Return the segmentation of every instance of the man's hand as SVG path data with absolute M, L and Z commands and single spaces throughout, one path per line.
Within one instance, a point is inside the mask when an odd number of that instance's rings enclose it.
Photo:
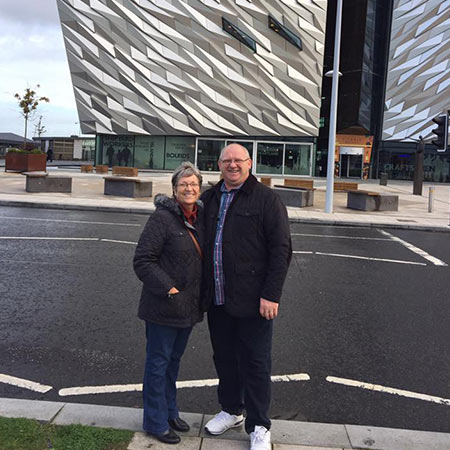
M 260 311 L 261 316 L 268 320 L 271 320 L 278 316 L 278 303 L 267 300 L 263 298 L 260 298 L 260 308 L 259 313 Z
M 179 291 L 176 287 L 172 287 L 168 292 L 169 296 L 170 295 L 178 294 L 179 292 Z

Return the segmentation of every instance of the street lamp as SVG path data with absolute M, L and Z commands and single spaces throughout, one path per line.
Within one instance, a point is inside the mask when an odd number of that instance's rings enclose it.
M 325 208 L 326 213 L 333 213 L 333 200 L 334 178 L 334 163 L 335 153 L 336 131 L 337 101 L 338 93 L 339 66 L 340 54 L 341 29 L 342 15 L 342 6 L 343 0 L 338 0 L 337 3 L 336 20 L 334 53 L 333 70 L 324 74 L 327 76 L 331 71 L 332 77 L 332 87 L 330 111 L 329 138 L 328 152 L 327 171 L 326 197 Z

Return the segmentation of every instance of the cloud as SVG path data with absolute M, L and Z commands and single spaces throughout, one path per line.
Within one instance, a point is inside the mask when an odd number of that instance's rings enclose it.
M 13 96 L 17 92 L 21 95 L 27 87 L 33 88 L 39 83 L 38 94 L 50 98 L 50 102 L 39 107 L 38 115 L 43 115 L 46 128 L 54 135 L 74 134 L 78 128 L 74 124 L 78 120 L 73 91 L 55 0 L 3 0 L 0 19 L 0 61 L 4 61 L 0 75 L 0 131 L 23 134 L 23 121 Z M 29 136 L 32 136 L 33 126 L 29 126 Z

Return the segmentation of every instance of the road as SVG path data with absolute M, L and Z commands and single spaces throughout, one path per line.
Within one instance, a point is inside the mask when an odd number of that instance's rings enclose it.
M 449 315 L 450 234 L 432 232 L 293 224 L 291 228 L 295 253 L 289 272 L 279 316 L 276 320 L 273 350 L 273 375 L 282 377 L 274 380 L 271 414 L 273 418 L 392 427 L 450 432 L 450 338 Z M 0 207 L 0 397 L 26 398 L 112 405 L 141 406 L 139 387 L 142 378 L 145 348 L 143 323 L 135 316 L 141 287 L 131 267 L 135 246 L 146 220 L 143 215 Z M 195 328 L 184 357 L 179 380 L 185 382 L 179 393 L 180 410 L 213 414 L 217 409 L 214 382 L 198 381 L 216 379 L 205 320 Z

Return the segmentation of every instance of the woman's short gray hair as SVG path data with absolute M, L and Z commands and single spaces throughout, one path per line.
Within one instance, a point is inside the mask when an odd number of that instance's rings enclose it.
M 186 161 L 180 164 L 180 166 L 176 168 L 172 176 L 171 180 L 173 189 L 175 189 L 178 183 L 181 178 L 188 177 L 194 175 L 197 177 L 200 186 L 201 188 L 202 182 L 202 177 L 201 173 L 197 167 L 190 162 Z

